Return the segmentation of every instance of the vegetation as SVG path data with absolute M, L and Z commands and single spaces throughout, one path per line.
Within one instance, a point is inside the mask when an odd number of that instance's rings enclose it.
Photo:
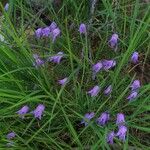
M 91 9 L 92 4 L 86 0 L 66 0 L 62 1 L 56 0 L 52 1 L 48 1 L 44 4 L 40 5 L 40 1 L 35 4 L 34 1 L 12 0 L 9 3 L 9 9 L 4 11 L 4 4 L 1 3 L 1 14 L 0 21 L 1 23 L 0 62 L 0 135 L 1 139 L 0 144 L 0 149 L 6 149 L 8 146 L 13 149 L 40 149 L 90 149 L 94 150 L 101 149 L 122 149 L 127 150 L 131 148 L 149 150 L 149 140 L 150 124 L 149 124 L 150 76 L 150 4 L 143 0 L 122 0 L 118 1 L 106 0 L 97 1 L 96 5 Z M 127 128 L 126 140 L 124 142 L 115 137 L 114 144 L 109 144 L 106 139 L 109 132 L 113 131 L 117 132 L 116 117 L 119 112 L 125 114 L 125 124 Z M 49 26 L 53 21 L 57 23 L 61 33 L 54 42 L 49 38 L 36 38 L 35 31 L 39 28 Z M 116 61 L 116 66 L 109 70 L 103 70 L 97 73 L 95 80 L 92 79 L 92 66 L 98 62 L 105 59 Z M 136 99 L 131 101 L 127 100 L 131 90 L 130 86 L 134 80 L 140 80 L 141 85 Z M 111 117 L 105 126 L 98 125 L 96 120 L 102 113 L 108 111 Z M 117 33 L 119 37 L 118 45 L 116 52 L 111 48 L 108 43 L 113 33 Z M 33 112 L 40 103 L 45 106 L 41 120 L 34 117 Z M 49 59 L 61 51 L 64 55 L 59 64 L 50 62 Z M 96 85 L 100 86 L 100 93 L 95 97 L 91 97 L 87 92 Z M 28 105 L 30 109 L 23 119 L 16 112 L 26 105 Z M 91 112 L 95 112 L 95 116 L 90 120 L 84 120 L 89 124 L 85 126 L 82 122 L 85 114 Z M 137 64 L 131 63 L 131 56 L 136 50 L 139 54 L 139 60 Z M 36 59 L 33 54 L 38 54 L 39 58 L 43 60 L 45 64 L 35 67 Z M 79 27 L 81 23 L 85 23 L 87 30 L 87 34 L 80 34 Z M 104 90 L 108 85 L 112 85 L 112 93 L 108 96 L 104 95 Z M 62 86 L 57 81 L 67 77 L 69 82 Z M 15 137 L 11 139 L 5 137 L 11 132 L 15 132 Z

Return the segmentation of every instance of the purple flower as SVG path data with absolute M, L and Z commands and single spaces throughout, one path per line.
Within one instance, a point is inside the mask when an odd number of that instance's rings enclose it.
M 102 62 L 104 70 L 108 70 L 112 68 L 116 65 L 116 61 L 114 60 L 103 60 Z
M 91 95 L 91 97 L 93 97 L 97 96 L 100 91 L 100 87 L 98 86 L 94 86 L 92 89 L 87 92 L 87 93 Z
M 68 78 L 66 76 L 66 78 L 59 80 L 58 81 L 59 84 L 63 86 L 68 82 Z
M 134 52 L 131 57 L 131 61 L 133 64 L 137 64 L 139 60 L 138 61 L 139 56 L 138 52 Z
M 23 106 L 19 111 L 16 112 L 22 117 L 20 118 L 24 119 L 24 117 L 27 113 L 29 111 L 29 107 L 27 105 Z
M 106 125 L 107 121 L 108 122 L 110 114 L 109 116 L 109 113 L 105 112 L 104 111 L 98 119 L 97 118 L 97 123 L 102 126 Z
M 134 80 L 130 87 L 131 87 L 132 92 L 134 90 L 136 90 L 140 88 L 140 81 L 138 80 Z
M 125 117 L 123 113 L 118 113 L 117 116 L 116 124 L 119 126 L 125 123 Z
M 13 139 L 16 135 L 15 132 L 11 132 L 7 134 L 7 139 L 9 140 Z
M 99 63 L 94 64 L 92 68 L 92 70 L 94 73 L 98 73 L 103 67 L 103 66 L 102 62 L 97 62 Z
M 113 130 L 112 132 L 108 133 L 107 138 L 107 143 L 112 144 L 114 143 L 113 140 L 115 136 L 115 134 Z
M 129 101 L 134 100 L 138 95 L 137 91 L 132 91 L 131 93 L 127 98 Z
M 9 3 L 6 3 L 5 7 L 4 8 L 5 11 L 8 11 L 9 7 Z
M 82 119 L 81 124 L 85 124 L 83 125 L 87 126 L 89 121 L 95 116 L 95 113 L 93 112 L 89 112 L 91 113 L 86 113 L 83 120 Z
M 44 27 L 46 28 L 42 29 L 42 36 L 45 37 L 49 37 L 50 35 L 50 28 L 48 27 Z
M 58 28 L 54 28 L 56 29 L 52 30 L 51 37 L 52 37 L 52 41 L 53 43 L 60 34 L 60 29 Z
M 57 24 L 54 22 L 53 21 L 49 27 L 50 31 L 52 31 L 57 28 Z
M 49 59 L 50 62 L 53 62 L 59 64 L 61 60 L 64 55 L 64 53 L 62 52 L 58 52 L 57 55 L 53 56 L 52 55 Z
M 42 104 L 39 104 L 33 112 L 35 118 L 37 118 L 41 120 L 41 117 L 45 108 L 46 107 Z
M 110 95 L 112 91 L 112 86 L 110 84 L 104 91 L 105 96 L 106 95 Z
M 82 23 L 83 24 L 80 24 L 79 30 L 80 34 L 83 34 L 81 33 L 86 34 L 87 30 L 86 32 L 86 25 Z
M 117 136 L 118 136 L 120 140 L 125 141 L 126 134 L 127 130 L 127 127 L 123 125 L 118 127 L 120 128 L 119 129 L 116 135 Z
M 44 61 L 40 58 L 38 54 L 33 54 L 33 58 L 35 59 L 35 63 L 33 65 L 36 67 L 40 66 L 44 64 Z
M 109 43 L 109 46 L 114 49 L 115 48 L 117 48 L 118 40 L 118 34 L 113 34 L 111 38 L 108 43 Z
M 103 67 L 102 62 L 97 62 L 99 63 L 94 64 L 92 68 L 93 73 L 92 78 L 94 81 L 96 76 L 96 75 Z
M 41 38 L 42 36 L 42 28 L 38 28 L 35 32 L 35 35 L 37 38 Z

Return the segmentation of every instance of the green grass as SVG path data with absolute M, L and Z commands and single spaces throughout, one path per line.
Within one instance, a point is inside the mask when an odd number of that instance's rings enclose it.
M 14 0 L 10 2 L 10 8 L 8 12 L 3 12 L 3 18 L 1 15 L 1 29 L 0 33 L 5 37 L 5 43 L 0 41 L 0 137 L 0 149 L 6 149 L 7 142 L 6 137 L 7 133 L 14 131 L 17 135 L 13 141 L 15 146 L 12 149 L 70 149 L 90 149 L 94 150 L 101 149 L 113 149 L 106 141 L 106 136 L 109 131 L 113 130 L 117 131 L 117 127 L 115 124 L 116 114 L 120 112 L 124 113 L 126 117 L 126 124 L 128 131 L 125 144 L 115 138 L 115 144 L 118 149 L 128 150 L 132 145 L 136 149 L 140 148 L 145 150 L 149 149 L 149 135 L 150 129 L 149 118 L 149 113 L 150 109 L 149 104 L 150 97 L 149 92 L 150 90 L 149 77 L 144 74 L 150 75 L 150 69 L 144 67 L 150 65 L 150 9 L 150 5 L 139 0 L 121 0 L 114 3 L 110 0 L 99 0 L 92 18 L 92 22 L 88 27 L 88 35 L 84 37 L 79 34 L 78 30 L 79 24 L 83 22 L 89 24 L 90 15 L 90 4 L 85 0 L 65 0 L 58 7 L 50 2 L 36 9 L 32 4 L 28 5 L 22 0 Z M 50 21 L 55 21 L 61 29 L 61 35 L 54 44 L 47 40 L 35 40 L 33 33 L 37 27 L 49 25 Z M 45 58 L 58 52 L 62 51 L 66 54 L 61 64 L 57 65 L 46 63 L 45 66 L 37 69 L 32 66 L 33 61 L 32 54 L 38 52 L 41 57 Z M 92 120 L 87 127 L 80 126 L 80 122 L 83 118 L 84 114 L 91 111 L 95 111 L 97 118 L 103 111 L 110 111 L 111 119 L 105 127 L 100 127 Z M 117 62 L 116 68 L 107 72 L 102 72 L 98 74 L 97 80 L 92 81 L 91 63 L 93 64 L 102 59 L 112 59 L 113 57 Z M 26 119 L 21 120 L 16 113 L 23 105 L 29 105 L 32 111 L 39 103 L 43 103 L 46 107 L 43 117 L 41 121 L 34 119 L 31 114 L 27 114 Z M 93 99 L 86 93 L 90 88 L 97 84 L 103 89 L 109 84 L 113 85 L 112 97 L 105 97 L 101 90 L 99 96 Z M 126 99 L 129 93 L 129 85 L 135 79 L 140 79 L 142 86 L 140 89 L 138 100 L 129 103 Z M 119 45 L 116 53 L 108 47 L 108 40 L 113 32 L 119 33 Z M 140 54 L 140 61 L 139 65 L 140 73 L 131 65 L 130 60 L 131 55 L 136 49 Z M 58 86 L 57 80 L 65 77 L 69 77 L 69 83 L 63 87 Z M 85 51 L 85 57 L 81 60 L 81 52 L 83 48 Z M 89 61 L 88 54 L 89 48 L 92 53 L 92 57 Z M 148 78 L 148 80 L 143 79 Z

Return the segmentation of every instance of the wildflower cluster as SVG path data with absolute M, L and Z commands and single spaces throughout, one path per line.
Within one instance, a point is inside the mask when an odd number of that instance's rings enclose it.
M 33 54 L 33 57 L 35 61 L 33 64 L 33 66 L 37 67 L 36 68 L 44 65 L 45 62 L 52 62 L 58 64 L 59 64 L 61 60 L 64 56 L 64 53 L 63 52 L 59 52 L 55 55 L 47 58 L 47 60 L 44 60 L 41 58 L 40 57 L 38 54 Z
M 35 116 L 33 117 L 40 119 L 41 120 L 42 115 L 45 109 L 45 106 L 43 104 L 39 104 L 34 111 L 30 112 Z M 23 120 L 25 116 L 29 111 L 29 107 L 26 105 L 24 106 L 18 111 L 17 112 L 18 116 L 19 115 Z
M 124 114 L 120 113 L 118 114 L 117 115 L 116 124 L 118 128 L 118 132 L 113 131 L 109 132 L 107 136 L 107 142 L 111 144 L 113 144 L 113 139 L 118 136 L 121 141 L 125 141 L 126 134 L 127 132 L 127 128 L 125 125 L 125 119 Z M 55 22 L 52 22 L 50 26 L 43 28 L 39 28 L 35 31 L 35 35 L 37 39 L 44 38 L 51 38 L 53 43 L 55 41 L 58 36 L 59 36 L 61 31 L 60 30 Z M 95 79 L 96 75 L 101 71 L 108 71 L 116 66 L 117 64 L 116 60 L 112 59 L 103 59 L 105 60 L 100 60 L 95 64 L 91 67 L 92 73 L 93 74 L 92 78 Z M 37 54 L 33 54 L 34 61 L 33 65 L 37 68 L 41 66 L 44 66 L 45 62 L 52 62 L 56 64 L 60 64 L 61 61 L 64 56 L 64 52 L 60 51 L 55 55 L 49 57 L 44 60 Z M 138 89 L 140 88 L 140 81 L 138 80 L 134 80 L 130 87 L 131 88 L 131 92 L 129 96 L 127 98 L 128 100 L 132 100 L 136 98 L 138 93 Z M 108 111 L 101 113 L 101 115 L 97 118 L 95 122 L 99 125 L 104 127 L 109 121 L 110 119 L 110 115 Z M 45 107 L 43 104 L 39 104 L 34 111 L 30 112 L 34 115 L 34 117 L 39 119 L 41 120 Z M 110 39 L 108 43 L 108 44 L 112 49 L 117 50 L 119 37 L 118 34 L 114 33 Z M 96 97 L 100 93 L 101 89 L 99 85 L 95 85 L 93 88 L 86 92 L 92 97 Z M 94 112 L 90 112 L 85 114 L 84 118 L 81 122 L 82 125 L 83 123 L 86 127 L 87 126 L 90 120 L 95 117 L 95 113 Z M 29 108 L 26 104 L 17 112 L 19 116 L 23 119 L 25 118 L 25 115 L 29 112 Z M 108 96 L 112 93 L 113 89 L 112 85 L 108 85 L 104 90 L 104 95 Z M 87 30 L 86 25 L 82 23 L 79 28 L 80 35 L 81 34 L 87 35 Z M 134 51 L 131 58 L 131 62 L 134 64 L 138 63 L 138 53 Z M 57 81 L 62 86 L 66 85 L 69 81 L 69 77 L 66 77 Z
M 109 132 L 107 136 L 107 141 L 109 144 L 113 144 L 113 141 L 115 137 L 120 137 L 118 138 L 122 141 L 126 141 L 125 140 L 127 129 L 127 127 L 125 125 L 125 118 L 124 114 L 120 113 L 117 114 L 116 124 L 118 127 L 118 131 L 116 133 L 113 131 Z M 108 112 L 104 112 L 96 119 L 96 123 L 101 126 L 105 126 L 108 122 L 110 119 L 110 114 Z M 86 113 L 84 116 L 84 118 L 81 122 L 81 124 L 85 124 L 83 125 L 87 126 L 90 120 L 95 117 L 95 113 L 93 112 L 89 112 L 91 113 Z
M 57 28 L 57 24 L 54 22 L 53 21 L 50 25 L 50 26 L 43 28 L 39 28 L 35 31 L 35 35 L 38 39 L 41 38 L 45 38 L 43 37 L 47 38 L 48 38 L 48 37 L 52 39 L 52 41 L 53 43 L 60 34 L 60 30 L 58 26 Z
M 140 87 L 140 81 L 138 80 L 134 80 L 130 87 L 131 88 L 131 92 L 129 96 L 126 98 L 130 101 L 136 99 L 138 95 L 138 90 Z

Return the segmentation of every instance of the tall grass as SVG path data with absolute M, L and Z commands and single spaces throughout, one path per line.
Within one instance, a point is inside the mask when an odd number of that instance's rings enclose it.
M 136 149 L 140 148 L 145 150 L 149 148 L 149 116 L 150 84 L 143 79 L 143 72 L 139 74 L 130 63 L 131 54 L 136 50 L 140 53 L 140 58 L 139 69 L 146 72 L 150 72 L 149 68 L 145 69 L 145 64 L 149 65 L 150 37 L 149 29 L 150 27 L 150 8 L 148 4 L 137 0 L 130 1 L 125 0 L 113 2 L 109 0 L 98 1 L 92 16 L 92 21 L 88 29 L 88 35 L 84 37 L 79 34 L 78 30 L 79 24 L 83 22 L 88 24 L 90 17 L 90 6 L 92 5 L 85 0 L 81 1 L 77 0 L 66 0 L 59 4 L 55 5 L 52 3 L 36 8 L 31 3 L 30 5 L 21 0 L 10 1 L 10 8 L 8 12 L 3 11 L 3 16 L 1 16 L 1 29 L 0 34 L 4 35 L 5 41 L 0 43 L 0 124 L 0 135 L 1 139 L 0 144 L 0 149 L 6 149 L 7 140 L 5 135 L 13 130 L 18 136 L 13 140 L 14 144 L 13 149 L 91 149 L 95 150 L 100 149 L 129 149 L 133 146 Z M 115 124 L 116 114 L 120 112 L 124 113 L 126 117 L 126 123 L 128 130 L 126 140 L 124 143 L 115 138 L 115 146 L 110 146 L 106 141 L 106 136 L 109 131 L 118 129 Z M 33 33 L 39 27 L 49 25 L 51 21 L 55 21 L 61 29 L 61 37 L 53 44 L 48 40 L 36 40 Z M 96 112 L 96 117 L 104 111 L 109 111 L 111 115 L 111 119 L 107 126 L 103 127 L 98 126 L 93 119 L 88 126 L 84 127 L 79 123 L 83 118 L 84 114 L 92 111 Z M 66 55 L 61 64 L 57 65 L 47 63 L 42 67 L 36 69 L 33 65 L 34 60 L 32 56 L 35 53 L 39 53 L 41 57 L 45 58 L 58 52 L 63 51 Z M 92 81 L 91 65 L 102 59 L 114 59 L 118 62 L 114 70 L 98 73 L 97 80 Z M 28 113 L 25 120 L 20 119 L 16 113 L 23 105 L 29 105 L 32 111 L 39 103 L 43 103 L 46 107 L 42 121 L 33 118 L 32 114 Z M 94 99 L 87 95 L 86 91 L 97 83 L 102 89 L 109 84 L 113 84 L 113 91 L 111 97 L 105 97 L 101 91 L 98 97 Z M 132 102 L 128 102 L 126 98 L 129 92 L 129 85 L 135 79 L 140 79 L 142 83 L 138 99 Z M 108 47 L 108 39 L 114 31 L 119 34 L 119 45 L 116 53 Z M 62 87 L 57 84 L 57 80 L 64 77 L 69 77 L 69 83 Z M 89 61 L 88 54 L 90 48 L 92 57 Z M 81 52 L 84 48 L 84 58 L 81 58 Z

